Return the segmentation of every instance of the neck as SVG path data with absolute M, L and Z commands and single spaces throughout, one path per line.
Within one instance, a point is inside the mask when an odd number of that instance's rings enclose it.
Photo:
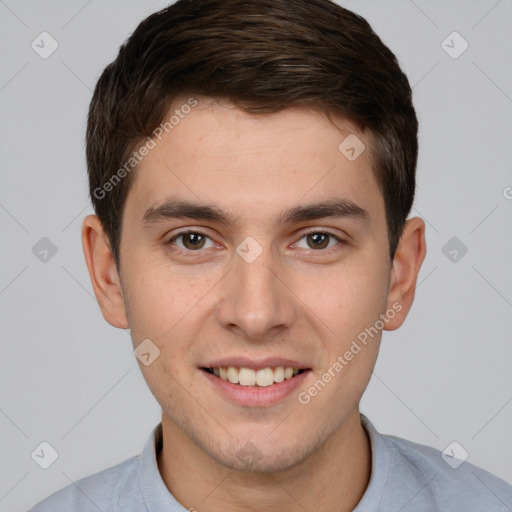
M 354 509 L 367 488 L 371 471 L 371 447 L 367 434 L 361 424 L 358 410 L 353 412 L 335 434 L 313 453 L 297 465 L 286 470 L 272 473 L 241 472 L 229 469 L 215 461 L 190 439 L 164 413 L 162 421 L 163 447 L 157 458 L 160 474 L 167 487 L 176 499 L 187 508 L 199 512 L 212 512 L 220 510 L 227 512 L 290 512 L 298 510 L 320 510 L 324 512 L 347 512 Z

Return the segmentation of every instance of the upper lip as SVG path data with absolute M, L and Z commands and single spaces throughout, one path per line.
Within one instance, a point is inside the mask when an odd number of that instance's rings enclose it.
M 203 368 L 234 367 L 241 368 L 239 367 L 254 369 L 254 370 L 272 367 L 291 367 L 299 369 L 308 369 L 311 367 L 307 365 L 292 359 L 276 357 L 269 357 L 257 360 L 238 356 L 240 357 L 228 357 L 210 361 L 199 367 Z

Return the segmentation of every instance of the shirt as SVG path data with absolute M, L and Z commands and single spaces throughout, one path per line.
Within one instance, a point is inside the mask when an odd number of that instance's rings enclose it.
M 439 450 L 397 437 L 380 434 L 365 416 L 361 415 L 362 424 L 368 434 L 371 445 L 372 465 L 370 480 L 365 493 L 353 512 L 512 512 L 512 485 L 465 461 L 457 467 L 460 462 L 451 457 L 452 452 L 443 458 Z M 177 502 L 166 486 L 159 472 L 156 456 L 157 450 L 161 449 L 161 422 L 152 431 L 144 446 L 143 453 L 107 469 L 81 479 L 53 494 L 36 505 L 29 512 L 184 512 L 190 510 Z

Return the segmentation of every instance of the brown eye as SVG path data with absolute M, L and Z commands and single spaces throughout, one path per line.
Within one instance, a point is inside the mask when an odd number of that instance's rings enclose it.
M 191 250 L 203 248 L 205 241 L 205 237 L 201 233 L 190 232 L 183 235 L 183 244 L 186 248 Z
M 196 251 L 205 248 L 206 241 L 211 239 L 206 234 L 196 231 L 186 231 L 178 234 L 169 240 L 169 244 L 173 245 L 175 244 L 179 249 L 183 249 L 189 251 Z M 211 247 L 214 245 L 212 240 L 209 247 Z
M 332 235 L 325 233 L 314 233 L 306 235 L 307 242 L 309 247 L 313 249 L 324 249 L 329 244 L 329 239 Z
M 334 249 L 336 245 L 343 246 L 345 242 L 337 236 L 329 232 L 319 231 L 312 231 L 308 233 L 305 233 L 299 241 L 294 244 L 297 248 L 311 251 L 311 250 L 319 252 L 327 252 L 331 249 Z

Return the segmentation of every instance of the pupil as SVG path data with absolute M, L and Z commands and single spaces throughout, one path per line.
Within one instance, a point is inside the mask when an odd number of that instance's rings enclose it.
M 328 235 L 324 233 L 316 233 L 314 234 L 308 235 L 308 238 L 313 241 L 313 245 L 312 248 L 317 249 L 326 247 L 327 244 L 325 243 L 328 239 Z
M 190 248 L 195 248 L 202 247 L 201 241 L 204 245 L 203 235 L 202 235 L 198 233 L 189 233 L 185 238 L 185 244 L 186 246 L 190 245 L 192 247 Z

